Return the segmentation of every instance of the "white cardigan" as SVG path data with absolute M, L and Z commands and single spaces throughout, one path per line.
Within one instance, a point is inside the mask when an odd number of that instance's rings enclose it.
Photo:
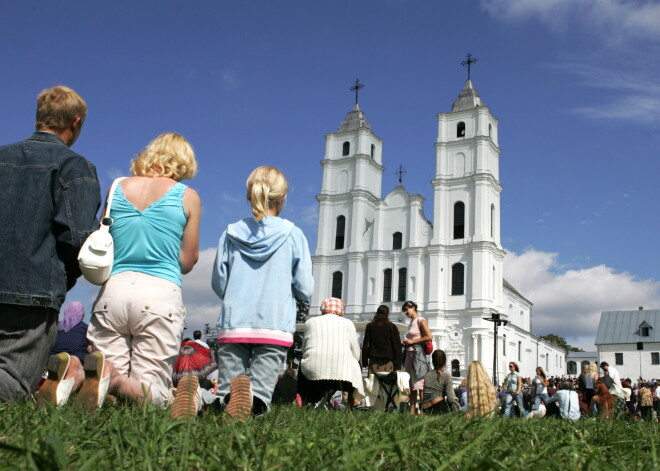
M 354 397 L 358 399 L 364 397 L 364 390 L 361 369 L 359 364 L 360 348 L 357 342 L 357 334 L 353 322 L 331 313 L 309 319 L 305 322 L 301 367 L 303 374 L 310 380 L 331 380 L 350 381 L 354 388 Z

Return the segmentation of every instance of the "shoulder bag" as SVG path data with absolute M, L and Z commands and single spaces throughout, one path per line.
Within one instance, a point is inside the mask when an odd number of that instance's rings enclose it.
M 110 216 L 111 205 L 117 186 L 125 177 L 115 179 L 110 189 L 106 205 L 106 209 L 100 223 L 99 229 L 90 234 L 83 244 L 78 256 L 78 260 L 81 271 L 86 280 L 95 285 L 102 285 L 109 277 L 112 270 L 114 259 L 114 245 L 109 229 L 113 222 Z

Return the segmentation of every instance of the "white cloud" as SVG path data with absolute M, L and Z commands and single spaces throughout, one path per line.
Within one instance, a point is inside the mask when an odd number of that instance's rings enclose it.
M 561 32 L 572 26 L 579 26 L 583 30 L 588 30 L 608 40 L 623 41 L 634 38 L 651 39 L 660 39 L 660 30 L 657 26 L 660 22 L 660 4 L 651 0 L 482 0 L 481 4 L 482 8 L 494 17 L 510 21 L 524 20 L 530 18 L 536 19 L 544 24 L 554 31 Z
M 560 335 L 572 340 L 586 350 L 594 350 L 593 343 L 598 327 L 601 312 L 608 310 L 633 310 L 640 306 L 650 308 L 660 308 L 660 282 L 653 280 L 641 280 L 626 272 L 617 273 L 612 268 L 602 265 L 581 269 L 566 269 L 558 263 L 559 254 L 539 251 L 531 248 L 520 254 L 508 252 L 504 264 L 505 278 L 520 292 L 534 304 L 532 321 L 534 333 L 543 335 L 549 333 Z

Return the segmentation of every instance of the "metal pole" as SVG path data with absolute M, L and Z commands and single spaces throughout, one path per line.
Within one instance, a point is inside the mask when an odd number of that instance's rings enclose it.
M 498 324 L 499 324 L 496 320 L 494 323 L 494 347 L 493 370 L 493 385 L 496 386 L 498 385 L 497 380 L 497 357 L 498 353 L 497 342 Z

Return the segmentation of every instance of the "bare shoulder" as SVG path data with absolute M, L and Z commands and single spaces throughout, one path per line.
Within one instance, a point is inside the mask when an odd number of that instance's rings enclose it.
M 190 202 L 199 201 L 200 201 L 200 198 L 197 192 L 197 191 L 190 187 L 187 187 L 184 194 L 184 198 L 189 200 Z

